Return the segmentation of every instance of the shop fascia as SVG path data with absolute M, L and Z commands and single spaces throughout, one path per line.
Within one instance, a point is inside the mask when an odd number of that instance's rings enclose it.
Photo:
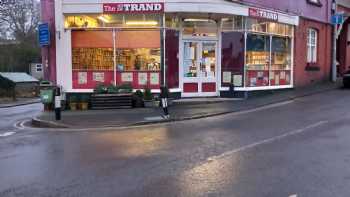
M 103 12 L 106 13 L 159 13 L 164 12 L 164 3 L 105 3 L 107 4 L 103 4 Z

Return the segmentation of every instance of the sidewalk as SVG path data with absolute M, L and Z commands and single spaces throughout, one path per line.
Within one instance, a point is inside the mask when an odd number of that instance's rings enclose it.
M 157 123 L 161 122 L 176 121 L 195 119 L 213 116 L 252 109 L 272 104 L 295 99 L 295 98 L 307 96 L 324 92 L 336 89 L 342 86 L 338 83 L 324 83 L 320 84 L 315 84 L 309 87 L 288 90 L 272 92 L 263 96 L 252 97 L 246 100 L 209 98 L 199 103 L 200 99 L 194 99 L 193 105 L 189 100 L 184 99 L 169 108 L 171 117 L 167 120 L 161 118 L 162 112 L 161 108 L 145 108 L 127 109 L 105 110 L 75 111 L 66 111 L 62 112 L 62 120 L 55 122 L 55 117 L 53 112 L 44 112 L 32 121 L 33 125 L 39 127 L 70 128 L 89 128 L 112 127 L 116 127 L 138 125 Z
M 11 99 L 6 99 L 6 100 L 2 98 L 0 98 L 0 108 L 4 108 L 13 107 L 24 105 L 38 103 L 40 103 L 40 99 L 38 98 L 17 98 L 16 101 L 14 101 Z

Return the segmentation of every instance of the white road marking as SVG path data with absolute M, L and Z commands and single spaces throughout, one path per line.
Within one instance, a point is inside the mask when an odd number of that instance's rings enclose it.
M 310 129 L 315 128 L 324 124 L 328 123 L 328 121 L 321 121 L 316 123 L 315 123 L 301 129 L 295 130 L 281 135 L 266 139 L 252 144 L 246 145 L 236 149 L 222 153 L 222 154 L 216 156 L 210 157 L 206 160 L 209 162 L 219 159 L 224 158 L 233 154 L 253 148 L 261 145 L 266 144 L 291 136 L 301 133 L 302 133 Z
M 0 134 L 0 137 L 7 137 L 15 134 L 17 132 L 6 132 L 2 134 Z
M 297 194 L 292 194 L 294 195 L 290 195 L 289 197 L 297 197 Z

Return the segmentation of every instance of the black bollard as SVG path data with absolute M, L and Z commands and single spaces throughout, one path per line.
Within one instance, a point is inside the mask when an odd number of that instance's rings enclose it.
M 56 87 L 55 90 L 55 119 L 57 120 L 61 120 L 61 91 L 59 87 Z
M 168 97 L 169 97 L 168 93 L 167 88 L 166 86 L 162 86 L 161 88 L 160 99 L 161 97 L 161 102 L 164 114 L 164 117 L 168 119 L 169 117 L 170 119 L 168 108 Z

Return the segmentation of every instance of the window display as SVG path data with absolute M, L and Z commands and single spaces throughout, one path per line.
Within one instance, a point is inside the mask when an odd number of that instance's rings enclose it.
M 140 48 L 138 49 L 117 49 L 116 57 L 117 69 L 119 71 L 159 71 L 160 69 L 160 50 L 159 48 L 155 49 Z
M 268 86 L 269 82 L 268 77 L 269 77 L 270 55 L 270 36 L 252 34 L 248 34 L 247 39 L 246 63 L 246 86 L 250 87 L 261 86 Z
M 75 30 L 72 33 L 72 62 L 73 84 L 73 88 L 80 89 L 94 89 L 99 83 L 110 84 L 117 84 L 130 83 L 135 88 L 147 87 L 154 88 L 158 87 L 160 82 L 159 78 L 160 74 L 161 51 L 160 48 L 160 32 L 151 30 L 143 31 L 120 31 L 113 33 L 113 31 L 97 31 L 89 30 L 85 31 Z M 112 37 L 115 33 L 115 38 Z
M 272 37 L 272 48 L 271 57 L 272 63 L 271 61 L 270 78 L 270 84 L 273 85 L 290 85 L 291 81 L 291 41 L 289 38 L 281 37 Z

